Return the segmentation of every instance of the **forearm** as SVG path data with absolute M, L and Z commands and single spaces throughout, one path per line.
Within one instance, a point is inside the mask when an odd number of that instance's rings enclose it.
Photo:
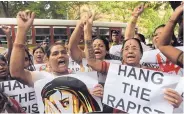
M 159 49 L 159 46 L 170 45 L 171 39 L 172 41 L 172 36 L 174 32 L 174 28 L 175 28 L 177 22 L 177 18 L 179 14 L 175 13 L 173 13 L 170 18 L 165 27 L 164 28 L 164 29 L 160 37 L 162 38 L 158 39 L 159 41 L 158 42 L 158 46 L 157 46 Z
M 182 51 L 172 46 L 168 45 L 169 46 L 161 46 L 159 49 L 162 53 L 164 55 L 172 62 L 176 64 L 177 64 L 179 57 L 178 59 L 179 55 L 183 52 Z M 183 60 L 179 60 L 180 63 L 183 63 Z
M 78 61 L 82 60 L 83 55 L 82 52 L 83 54 L 82 50 L 78 47 L 79 41 L 80 43 L 81 33 L 83 32 L 82 28 L 83 29 L 80 25 L 77 25 L 70 38 L 69 44 L 68 47 L 69 45 L 69 50 L 70 56 L 71 56 L 73 60 Z
M 125 31 L 125 40 L 128 39 L 133 38 L 135 33 L 135 28 L 137 21 L 138 17 L 134 16 L 132 16 L 131 20 L 128 24 Z
M 22 31 L 18 29 L 16 38 L 14 44 L 14 48 L 13 46 L 12 53 L 10 63 L 10 69 L 11 75 L 16 77 L 23 76 L 24 70 L 24 66 L 25 50 L 25 45 L 24 47 L 25 42 L 26 32 Z

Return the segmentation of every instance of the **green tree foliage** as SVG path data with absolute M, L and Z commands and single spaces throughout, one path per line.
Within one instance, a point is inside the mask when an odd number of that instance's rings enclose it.
M 59 2 L 61 1 L 42 1 L 38 2 L 30 1 L 1 1 L 1 13 L 3 10 L 6 17 L 15 17 L 18 11 L 28 9 L 35 12 L 36 14 L 36 18 L 58 19 L 68 19 L 73 20 L 80 19 L 80 16 L 83 11 L 84 10 L 80 10 L 85 7 L 89 9 L 90 10 L 94 10 L 94 9 L 102 16 L 96 20 L 99 21 L 117 21 L 126 23 L 130 21 L 130 19 L 132 12 L 135 7 L 141 3 L 144 3 L 146 7 L 145 10 L 139 19 L 137 23 L 138 29 L 140 33 L 144 34 L 147 38 L 151 40 L 151 35 L 154 30 L 158 25 L 166 23 L 172 11 L 172 9 L 169 4 L 169 2 L 156 2 L 152 1 L 148 2 L 134 1 L 131 2 L 127 1 L 108 1 L 90 2 L 86 2 L 68 1 L 70 2 L 65 1 Z

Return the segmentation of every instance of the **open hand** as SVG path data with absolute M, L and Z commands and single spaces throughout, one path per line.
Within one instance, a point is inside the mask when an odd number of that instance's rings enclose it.
M 27 32 L 32 25 L 34 20 L 35 14 L 35 13 L 28 10 L 26 11 L 19 11 L 17 15 L 17 23 L 19 30 L 20 28 L 22 32 L 23 31 Z

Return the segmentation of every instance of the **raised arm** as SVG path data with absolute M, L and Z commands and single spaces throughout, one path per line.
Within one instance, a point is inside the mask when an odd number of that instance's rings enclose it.
M 138 18 L 142 13 L 144 10 L 144 5 L 142 4 L 138 6 L 134 9 L 134 10 L 132 14 L 131 19 L 126 28 L 125 33 L 125 40 L 128 39 L 133 38 L 135 33 L 135 28 Z
M 20 80 L 30 85 L 32 85 L 32 76 L 34 74 L 29 71 L 24 69 L 25 52 L 25 48 L 26 34 L 28 31 L 30 27 L 33 23 L 35 15 L 34 13 L 29 11 L 25 12 L 26 11 L 20 11 L 17 15 L 17 25 L 18 25 L 16 38 L 14 43 L 13 46 L 12 53 L 10 61 L 10 70 L 11 76 Z
M 92 44 L 93 44 L 92 35 L 92 27 L 93 21 L 95 14 L 89 14 L 89 12 L 86 16 L 86 20 L 84 26 L 84 31 L 85 47 L 85 53 L 87 60 L 88 65 L 94 70 L 98 72 L 107 73 L 109 67 L 109 63 L 108 65 L 107 63 L 100 60 L 97 60 L 95 57 L 94 50 Z
M 172 41 L 172 37 L 171 37 L 175 27 L 178 19 L 179 17 L 183 12 L 183 1 L 182 4 L 176 8 L 174 12 L 172 14 L 169 20 L 164 28 L 164 29 L 159 39 L 158 38 L 158 42 L 157 46 L 160 51 L 170 60 L 174 63 L 182 67 L 183 67 L 183 52 L 180 50 L 170 45 L 169 46 L 171 39 Z
M 13 44 L 10 34 L 11 31 L 9 27 L 4 25 L 2 25 L 2 29 L 6 36 L 7 43 L 8 53 L 5 54 L 5 58 L 7 59 L 9 65 L 11 53 L 13 45 Z
M 81 19 L 77 24 L 70 38 L 68 46 L 69 50 L 69 55 L 70 53 L 71 58 L 79 64 L 82 62 L 82 58 L 85 58 L 85 54 L 84 53 L 78 46 L 78 45 L 80 41 L 81 36 L 83 31 L 84 26 L 83 22 L 84 24 L 83 20 L 84 20 L 82 17 Z

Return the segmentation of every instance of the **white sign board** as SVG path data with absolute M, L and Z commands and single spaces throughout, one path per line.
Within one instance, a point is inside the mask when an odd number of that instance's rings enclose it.
M 154 71 L 145 69 L 135 68 L 130 66 L 120 65 L 110 64 L 109 70 L 106 81 L 104 89 L 103 103 L 120 110 L 122 110 L 129 113 L 162 113 L 160 112 L 168 113 L 172 113 L 173 111 L 173 106 L 168 103 L 164 98 L 164 88 L 175 88 L 178 82 L 181 77 L 179 76 L 174 76 L 161 72 Z
M 37 102 L 35 94 L 34 88 L 28 87 L 28 86 L 21 83 L 15 80 L 10 80 L 12 81 L 2 81 L 0 82 L 0 86 L 3 92 L 12 98 L 14 98 L 21 106 L 25 112 L 30 113 L 38 113 L 38 109 Z

